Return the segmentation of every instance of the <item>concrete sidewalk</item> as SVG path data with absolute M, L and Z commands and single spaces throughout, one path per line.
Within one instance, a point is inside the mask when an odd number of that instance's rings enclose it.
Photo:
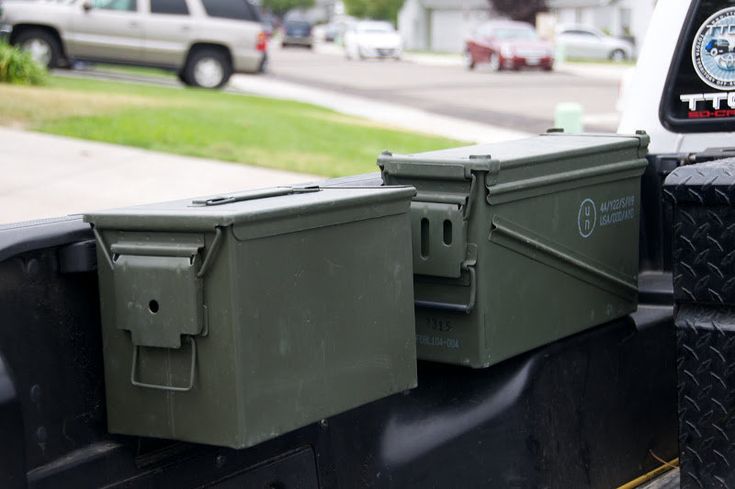
M 66 215 L 107 208 L 223 193 L 276 185 L 286 185 L 317 180 L 321 177 L 286 172 L 230 163 L 174 155 L 109 144 L 92 142 L 0 127 L 0 224 Z

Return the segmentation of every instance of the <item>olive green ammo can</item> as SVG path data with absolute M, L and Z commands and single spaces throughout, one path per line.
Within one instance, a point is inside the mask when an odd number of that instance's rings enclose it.
M 195 201 L 191 200 L 99 212 L 85 216 L 97 235 L 108 424 L 110 432 L 172 439 L 238 448 L 247 447 L 332 415 L 416 386 L 416 357 L 409 210 L 413 187 L 381 187 L 377 188 L 278 188 Z
M 649 139 L 643 132 L 633 136 L 550 133 L 523 140 L 410 155 L 383 154 L 379 160 L 385 184 L 413 185 L 419 190 L 411 205 L 415 283 L 418 358 L 481 368 L 637 310 L 637 291 L 640 179 L 646 165 L 645 156 Z

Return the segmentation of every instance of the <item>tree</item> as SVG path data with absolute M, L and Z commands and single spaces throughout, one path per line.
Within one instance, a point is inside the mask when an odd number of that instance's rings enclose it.
M 526 21 L 535 24 L 536 16 L 539 12 L 547 11 L 546 0 L 489 0 L 490 6 L 493 11 L 500 15 L 506 16 L 513 20 Z
M 278 16 L 282 16 L 291 9 L 305 9 L 314 6 L 315 0 L 262 0 L 262 8 L 269 10 L 274 14 Z
M 405 0 L 343 0 L 348 14 L 360 18 L 367 18 L 381 20 L 387 20 L 395 23 L 397 20 L 398 13 Z

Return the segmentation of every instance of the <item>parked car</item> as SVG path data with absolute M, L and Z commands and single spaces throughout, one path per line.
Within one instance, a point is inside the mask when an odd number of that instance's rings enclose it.
M 594 59 L 608 59 L 614 61 L 622 61 L 634 58 L 635 50 L 633 44 L 626 40 L 609 36 L 594 28 L 585 26 L 576 26 L 562 26 L 557 29 L 555 41 L 557 45 L 562 48 L 566 57 Z
M 341 26 L 337 23 L 333 22 L 326 25 L 325 30 L 325 42 L 336 42 L 341 34 Z
M 387 58 L 400 59 L 402 55 L 402 40 L 400 36 L 396 31 L 391 23 L 382 21 L 359 21 L 351 26 L 345 34 L 344 39 L 345 54 L 348 59 L 382 58 Z
M 55 67 L 78 60 L 159 67 L 177 71 L 181 80 L 188 85 L 210 88 L 222 87 L 234 72 L 256 72 L 264 70 L 267 62 L 267 37 L 262 27 L 257 9 L 246 0 L 154 0 L 139 2 L 135 0 L 79 0 L 36 2 L 21 0 L 5 0 L 0 21 L 9 32 L 9 42 L 27 51 L 39 62 L 50 67 Z
M 705 47 L 705 51 L 707 51 L 711 56 L 715 56 L 723 54 L 729 52 L 731 49 L 730 42 L 726 39 L 716 38 L 710 40 Z
M 283 27 L 283 36 L 281 44 L 282 47 L 293 46 L 299 46 L 306 47 L 310 49 L 313 47 L 314 40 L 312 24 L 306 20 L 285 20 Z
M 490 21 L 480 25 L 466 43 L 465 56 L 466 67 L 471 70 L 481 63 L 486 63 L 491 71 L 498 71 L 504 69 L 519 69 L 525 67 L 537 67 L 549 71 L 553 69 L 554 59 L 553 48 L 551 44 L 539 38 L 533 26 L 527 23 L 512 21 Z

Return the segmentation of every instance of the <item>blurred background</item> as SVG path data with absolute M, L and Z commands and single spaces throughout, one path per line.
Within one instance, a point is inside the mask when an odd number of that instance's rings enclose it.
M 0 2 L 0 223 L 57 216 L 89 210 L 308 181 L 375 171 L 375 159 L 382 150 L 405 153 L 519 138 L 557 126 L 570 131 L 616 132 L 629 80 L 656 1 L 650 0 L 4 0 Z

